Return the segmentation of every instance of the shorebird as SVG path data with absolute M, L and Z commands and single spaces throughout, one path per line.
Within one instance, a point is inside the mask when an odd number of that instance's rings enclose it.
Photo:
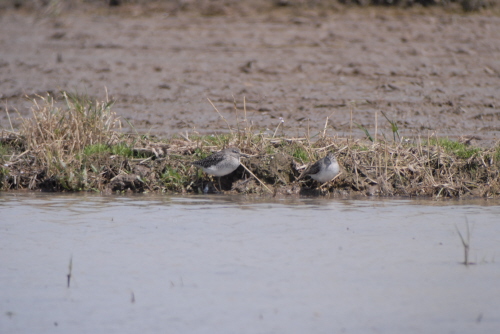
M 300 180 L 303 176 L 308 175 L 315 180 L 321 183 L 324 183 L 329 181 L 339 174 L 340 168 L 338 163 L 333 153 L 329 152 L 325 157 L 317 161 L 303 172 L 299 178 Z
M 192 166 L 193 165 L 202 169 L 205 173 L 219 177 L 218 178 L 219 184 L 220 190 L 221 188 L 220 177 L 230 174 L 240 166 L 240 157 L 245 155 L 241 153 L 240 148 L 228 148 L 221 151 L 215 153 L 203 159 L 198 161 L 192 162 Z

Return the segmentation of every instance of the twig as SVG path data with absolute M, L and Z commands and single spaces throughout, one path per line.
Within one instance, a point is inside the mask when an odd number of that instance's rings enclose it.
M 151 160 L 153 157 L 154 156 L 151 156 L 143 160 L 139 159 L 132 159 L 135 161 L 140 161 L 139 164 L 139 165 L 142 164 L 147 161 Z
M 280 117 L 279 120 L 280 121 L 276 128 L 272 137 L 272 139 L 274 139 L 278 130 L 278 129 L 280 126 L 280 125 L 284 123 L 284 121 L 283 117 Z
M 136 299 L 135 300 L 135 295 L 133 291 L 131 291 L 131 303 L 135 303 Z
M 306 140 L 306 138 L 279 138 L 281 139 L 265 138 L 264 136 L 263 140 L 268 140 L 269 142 L 274 144 L 279 143 L 283 141 L 290 143 L 296 142 L 300 142 Z M 332 145 L 334 145 L 333 143 Z
M 246 98 L 247 97 L 243 96 L 243 100 L 244 114 L 244 119 L 246 124 L 248 125 L 247 115 L 246 102 Z
M 68 289 L 70 287 L 70 283 L 72 274 L 72 255 L 70 258 L 69 266 L 69 270 L 67 276 L 67 285 Z
M 269 193 L 273 194 L 273 193 L 260 179 L 256 176 L 242 163 L 241 164 L 247 172 L 251 175 L 268 191 L 269 191 Z
M 470 241 L 470 232 L 469 225 L 467 217 L 465 217 L 466 221 L 466 232 L 467 232 L 466 237 L 465 239 L 456 225 L 455 224 L 455 228 L 461 240 L 462 244 L 464 248 L 464 260 L 463 265 L 467 266 L 472 263 L 469 262 Z
M 186 134 L 180 133 L 180 136 L 187 140 L 187 141 L 191 143 L 192 142 L 189 138 L 189 135 L 187 130 L 186 129 Z
M 26 151 L 20 154 L 11 160 L 15 160 L 13 159 L 17 160 L 26 154 L 30 152 L 29 150 Z
M 236 124 L 238 136 L 238 140 L 241 141 L 241 137 L 240 124 L 239 124 L 240 122 L 238 114 L 238 109 L 236 104 L 236 100 L 234 94 L 232 95 L 233 99 L 233 105 L 236 117 Z
M 11 127 L 12 132 L 14 132 L 14 130 L 11 120 L 9 111 L 7 101 L 5 101 L 5 109 L 8 117 L 9 123 Z
M 323 137 L 322 135 L 323 139 L 324 139 L 326 135 L 327 128 L 329 119 L 329 117 L 326 117 L 326 119 L 323 132 Z
M 226 119 L 219 111 L 209 98 L 206 99 L 209 101 L 209 102 L 213 107 L 219 115 L 227 125 L 229 130 L 231 134 L 233 134 L 233 130 L 231 128 L 229 123 Z
M 349 105 L 350 113 L 350 137 L 352 140 L 352 133 L 353 117 L 353 103 L 354 105 L 353 101 L 350 101 Z

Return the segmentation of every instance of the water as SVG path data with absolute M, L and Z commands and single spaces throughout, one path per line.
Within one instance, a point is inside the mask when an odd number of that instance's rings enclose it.
M 312 199 L 272 200 L 250 200 L 244 197 L 207 196 L 202 197 L 59 195 L 2 193 L 0 199 L 0 333 L 245 333 L 494 333 L 500 328 L 500 208 L 500 202 L 470 202 L 448 201 Z M 463 248 L 455 226 L 466 234 L 465 216 L 471 225 L 471 260 L 477 264 L 463 266 Z M 66 287 L 72 259 L 70 288 Z

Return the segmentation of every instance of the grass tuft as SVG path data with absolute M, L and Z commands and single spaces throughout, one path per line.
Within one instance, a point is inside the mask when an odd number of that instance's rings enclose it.
M 368 130 L 363 126 L 362 125 L 355 122 L 354 123 L 355 125 L 364 132 L 367 138 L 372 142 L 374 142 L 374 139 L 373 138 L 370 134 Z
M 33 99 L 32 116 L 28 118 L 22 118 L 19 134 L 24 140 L 26 150 L 36 157 L 35 161 L 43 171 L 44 176 L 59 181 L 63 188 L 69 190 L 80 190 L 82 185 L 81 178 L 79 174 L 84 156 L 94 153 L 105 152 L 118 138 L 116 131 L 120 126 L 120 122 L 112 111 L 111 113 L 112 101 L 98 102 L 87 96 L 62 92 L 61 94 L 62 100 L 57 101 L 52 95 L 43 96 Z
M 163 182 L 166 189 L 176 191 L 182 191 L 183 187 L 189 181 L 187 180 L 185 170 L 179 169 L 174 168 L 169 166 L 164 171 L 161 176 L 161 181 Z
M 295 146 L 292 150 L 291 154 L 294 158 L 303 163 L 308 161 L 310 160 L 309 157 L 308 151 L 302 146 L 295 145 Z
M 100 143 L 96 144 L 90 145 L 84 148 L 83 154 L 86 156 L 94 155 L 98 155 L 111 152 L 109 145 L 108 145 Z
M 11 150 L 8 146 L 1 143 L 0 144 L 0 159 L 1 159 L 7 156 Z
M 396 135 L 400 140 L 399 129 L 397 125 L 397 122 L 393 120 L 390 120 L 386 114 L 382 111 L 381 112 L 383 116 L 384 116 L 391 126 L 391 130 L 393 134 L 393 140 L 396 141 Z
M 47 173 L 51 175 L 60 170 L 54 170 L 53 167 L 66 166 L 76 162 L 84 152 L 86 147 L 94 145 L 110 145 L 115 139 L 115 129 L 119 126 L 119 122 L 111 111 L 112 102 L 94 102 L 88 97 L 62 92 L 65 106 L 56 103 L 52 96 L 41 97 L 37 100 L 33 100 L 32 118 L 22 118 L 20 133 L 26 140 L 27 149 L 35 153 L 48 168 Z
M 475 263 L 471 262 L 470 261 L 470 244 L 471 234 L 469 224 L 467 217 L 465 217 L 466 221 L 466 232 L 465 236 L 463 235 L 462 234 L 456 225 L 455 226 L 456 231 L 460 238 L 464 251 L 464 260 L 463 264 L 466 266 L 470 265 Z
M 447 138 L 432 138 L 429 143 L 432 145 L 438 146 L 444 149 L 448 154 L 452 154 L 462 159 L 467 159 L 471 158 L 475 154 L 476 154 L 482 150 L 477 147 L 472 147 L 467 145 L 467 144 L 456 141 L 451 140 Z

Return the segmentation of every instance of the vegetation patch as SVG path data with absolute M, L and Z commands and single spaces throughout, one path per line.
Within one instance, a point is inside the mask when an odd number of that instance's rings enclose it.
M 343 195 L 358 194 L 387 196 L 482 197 L 498 197 L 500 193 L 500 144 L 490 148 L 476 147 L 446 138 L 433 137 L 423 141 L 411 141 L 399 136 L 396 122 L 388 119 L 393 133 L 392 140 L 357 140 L 325 136 L 325 132 L 314 135 L 314 142 L 310 137 L 292 138 L 278 135 L 280 124 L 271 136 L 255 130 L 245 117 L 237 120 L 235 126 L 225 119 L 228 133 L 208 135 L 193 134 L 161 140 L 155 137 L 120 133 L 120 121 L 112 111 L 112 101 L 99 102 L 85 96 L 63 92 L 61 101 L 57 101 L 50 95 L 33 100 L 32 117 L 22 119 L 22 125 L 19 130 L 2 131 L 0 139 L 0 186 L 2 190 L 21 189 L 52 191 L 145 192 L 200 193 L 213 188 L 214 179 L 192 166 L 192 162 L 227 147 L 238 147 L 249 157 L 241 158 L 242 165 L 234 172 L 221 178 L 222 191 L 233 193 L 287 195 Z M 328 151 L 334 152 L 341 167 L 341 174 L 334 180 L 322 185 L 308 178 L 298 181 L 298 177 L 307 165 L 325 156 Z
M 429 145 L 434 145 L 440 147 L 446 151 L 447 153 L 452 154 L 462 159 L 469 159 L 475 154 L 480 153 L 481 149 L 477 147 L 473 147 L 464 143 L 456 141 L 451 140 L 447 138 L 434 138 L 429 141 Z

